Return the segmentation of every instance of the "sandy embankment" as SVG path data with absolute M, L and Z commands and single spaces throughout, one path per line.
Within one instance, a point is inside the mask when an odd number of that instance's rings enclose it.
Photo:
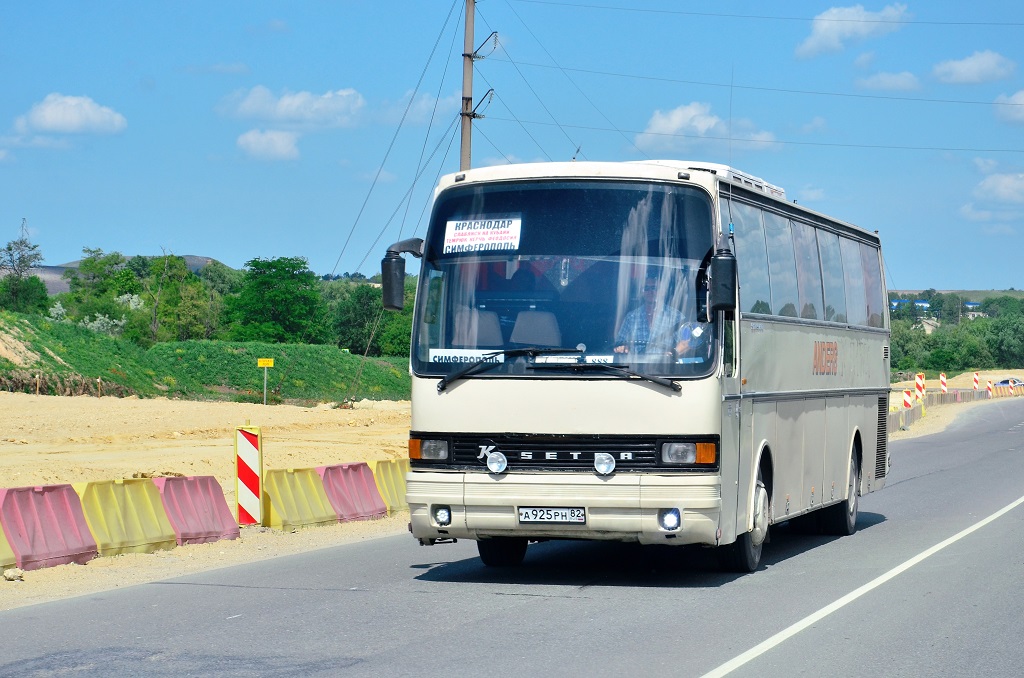
M 155 399 L 67 398 L 0 393 L 0 488 L 171 474 L 214 475 L 225 490 L 229 506 L 234 511 L 234 430 L 245 424 L 262 427 L 265 468 L 305 468 L 321 465 L 404 457 L 410 421 L 409 402 L 360 402 L 355 409 L 339 409 L 326 405 L 310 408 L 232 403 L 211 403 Z M 93 560 L 85 566 L 67 565 L 26 572 L 23 581 L 7 582 L 0 579 L 0 610 L 24 605 L 188 574 L 194 572 L 403 532 L 409 515 L 400 513 L 388 519 L 347 523 L 288 534 L 261 528 L 244 528 L 239 540 L 181 547 L 152 554 L 130 554 Z M 929 407 L 926 416 L 909 430 L 893 433 L 892 440 L 941 432 L 959 414 L 986 403 Z M 1024 370 L 982 373 L 982 382 L 1023 375 Z M 971 373 L 949 379 L 950 388 L 971 388 Z M 928 389 L 938 389 L 938 382 L 928 382 Z

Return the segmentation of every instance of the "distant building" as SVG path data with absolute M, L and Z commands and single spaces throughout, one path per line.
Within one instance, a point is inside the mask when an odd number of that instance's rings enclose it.
M 915 307 L 923 311 L 929 311 L 930 307 L 930 303 L 926 300 L 916 300 L 914 303 Z

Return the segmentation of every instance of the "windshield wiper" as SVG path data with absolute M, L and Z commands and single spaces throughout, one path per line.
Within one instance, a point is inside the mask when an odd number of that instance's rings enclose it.
M 453 382 L 468 376 L 484 372 L 502 363 L 503 361 L 491 360 L 498 357 L 509 358 L 523 356 L 529 356 L 533 357 L 544 354 L 562 354 L 583 353 L 583 348 L 528 347 L 498 350 L 482 354 L 480 359 L 451 374 L 444 377 L 437 384 L 438 393 L 445 391 L 448 385 Z
M 613 363 L 596 363 L 554 364 L 539 364 L 528 366 L 532 370 L 555 369 L 569 369 L 575 371 L 603 370 L 617 375 L 625 379 L 641 379 L 665 387 L 677 392 L 681 390 L 681 386 L 676 382 L 666 378 L 646 374 L 635 371 L 629 365 Z

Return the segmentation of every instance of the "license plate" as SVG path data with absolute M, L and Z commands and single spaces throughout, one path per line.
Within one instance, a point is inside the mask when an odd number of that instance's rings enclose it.
M 586 524 L 585 508 L 545 507 L 519 507 L 519 522 L 524 523 L 561 523 Z

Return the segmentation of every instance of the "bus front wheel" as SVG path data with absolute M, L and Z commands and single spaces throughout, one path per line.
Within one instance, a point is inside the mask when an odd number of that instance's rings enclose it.
M 492 567 L 507 567 L 520 565 L 525 557 L 528 544 L 527 538 L 495 537 L 496 538 L 482 539 L 477 541 L 479 555 L 485 566 Z
M 720 563 L 724 569 L 735 572 L 748 573 L 756 571 L 760 561 L 763 545 L 767 539 L 769 518 L 768 511 L 768 494 L 759 469 L 753 499 L 754 514 L 752 530 L 738 536 L 735 542 L 719 548 Z

